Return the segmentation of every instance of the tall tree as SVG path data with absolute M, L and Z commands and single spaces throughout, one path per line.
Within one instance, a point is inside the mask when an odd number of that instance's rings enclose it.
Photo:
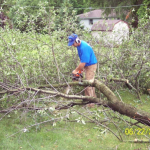
M 80 24 L 78 18 L 76 17 L 77 13 L 77 12 L 73 7 L 73 5 L 70 0 L 64 0 L 62 4 L 60 6 L 56 11 L 57 17 L 56 15 L 55 24 L 55 29 L 53 30 L 62 30 L 66 29 L 66 26 L 70 26 L 69 27 L 67 30 L 67 31 L 70 30 L 69 32 L 74 32 L 74 28 L 72 31 L 70 27 L 74 25 L 75 27 L 76 25 L 76 28 L 83 28 Z M 68 21 L 66 20 L 68 17 Z M 74 24 L 75 22 L 75 25 Z
M 46 7 L 48 7 L 48 5 L 47 0 L 45 0 L 41 2 L 38 0 L 29 0 L 25 1 L 23 0 L 19 0 L 21 1 L 16 1 L 15 5 L 11 7 L 10 8 L 8 14 L 9 17 L 12 21 L 15 28 L 19 28 L 22 31 L 26 30 L 29 27 L 26 27 L 32 24 L 33 27 L 34 25 L 34 29 L 39 30 L 45 25 L 42 23 L 42 19 L 44 16 L 45 11 L 46 13 Z

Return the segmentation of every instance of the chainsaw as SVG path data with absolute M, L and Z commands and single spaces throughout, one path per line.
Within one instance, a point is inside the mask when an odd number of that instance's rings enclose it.
M 77 74 L 73 74 L 73 72 L 70 76 L 72 80 L 73 81 L 77 81 L 81 82 L 83 77 L 82 72 L 83 74 L 83 70 L 79 70 Z M 64 90 L 64 92 L 62 93 L 69 94 L 70 90 L 71 90 L 71 86 L 67 86 Z
M 81 81 L 83 77 L 83 73 L 82 75 L 83 71 L 84 70 L 79 70 L 77 74 L 71 74 L 71 77 L 73 81 Z

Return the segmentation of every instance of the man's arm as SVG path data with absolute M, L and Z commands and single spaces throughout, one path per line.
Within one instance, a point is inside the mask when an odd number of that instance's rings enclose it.
M 72 71 L 74 72 L 71 73 L 76 74 L 77 74 L 80 69 L 81 71 L 84 67 L 86 63 L 80 63 L 76 69 Z

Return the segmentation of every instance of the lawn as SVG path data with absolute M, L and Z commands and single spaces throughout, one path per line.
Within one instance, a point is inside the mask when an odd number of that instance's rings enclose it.
M 130 134 L 126 136 L 125 131 L 126 128 L 133 128 L 134 131 L 140 127 L 136 126 L 129 126 L 122 121 L 118 121 L 118 126 L 117 128 L 112 124 L 103 124 L 108 127 L 115 133 L 118 135 L 120 134 L 123 140 L 124 141 L 119 141 L 114 135 L 114 134 L 103 127 L 96 124 L 88 121 L 87 119 L 83 117 L 85 123 L 81 122 L 77 122 L 77 120 L 80 116 L 76 113 L 72 114 L 69 119 L 66 119 L 56 122 L 56 124 L 52 121 L 44 123 L 44 119 L 49 119 L 45 117 L 36 116 L 32 115 L 36 112 L 28 112 L 24 111 L 18 111 L 5 116 L 1 113 L 0 128 L 0 149 L 3 150 L 49 150 L 47 149 L 54 150 L 72 150 L 70 149 L 79 150 L 77 149 L 86 150 L 136 150 L 134 149 L 149 150 L 150 148 L 150 143 L 134 143 L 137 139 L 145 141 L 148 141 L 150 137 L 150 132 L 149 131 L 144 135 L 135 133 L 135 136 Z M 136 96 L 132 93 L 126 90 L 121 90 L 119 93 L 125 103 L 128 103 L 133 105 L 140 109 L 147 111 L 149 111 L 150 99 L 149 95 L 142 95 L 142 102 L 136 101 Z M 78 107 L 76 108 L 79 112 L 81 109 L 84 114 L 88 112 L 94 112 L 103 108 L 101 107 L 88 108 L 87 112 L 85 108 Z M 135 122 L 135 121 L 125 116 L 121 116 L 123 120 Z M 69 110 L 63 110 L 58 112 L 64 114 Z M 148 130 L 149 128 L 143 125 L 139 124 L 138 125 Z M 115 123 L 117 120 L 114 119 Z M 40 125 L 39 123 L 43 121 Z M 120 130 L 118 133 L 118 129 Z M 99 115 L 103 116 L 102 114 Z M 118 115 L 118 113 L 115 114 Z

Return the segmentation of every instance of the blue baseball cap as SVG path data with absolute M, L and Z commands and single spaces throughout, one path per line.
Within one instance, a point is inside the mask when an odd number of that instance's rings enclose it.
M 74 42 L 78 36 L 75 34 L 73 34 L 69 36 L 68 39 L 69 43 L 68 41 L 68 46 L 72 46 L 74 43 Z

